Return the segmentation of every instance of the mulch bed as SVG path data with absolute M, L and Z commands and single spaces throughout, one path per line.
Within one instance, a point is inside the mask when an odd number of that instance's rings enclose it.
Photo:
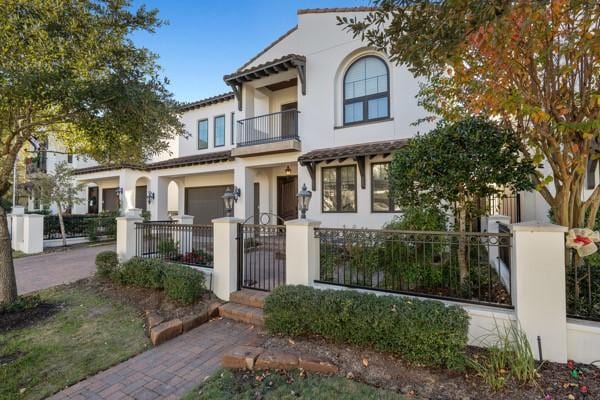
M 94 277 L 78 281 L 74 284 L 90 289 L 101 295 L 132 306 L 143 312 L 155 312 L 167 320 L 184 317 L 201 313 L 207 308 L 210 303 L 218 300 L 210 293 L 206 293 L 200 300 L 193 304 L 188 306 L 179 304 L 169 299 L 163 291 L 156 290 L 135 286 L 126 286 L 115 283 L 109 280 Z
M 522 385 L 512 379 L 508 380 L 504 388 L 497 392 L 491 392 L 484 381 L 472 371 L 457 372 L 445 369 L 428 368 L 407 363 L 394 356 L 369 349 L 333 344 L 317 339 L 292 339 L 277 337 L 268 337 L 263 347 L 270 349 L 299 353 L 328 359 L 339 367 L 341 375 L 375 386 L 395 391 L 409 397 L 440 400 L 459 399 L 481 400 L 502 399 L 519 400 L 542 399 L 549 394 L 553 400 L 564 399 L 600 399 L 600 369 L 589 365 L 577 365 L 581 372 L 579 382 L 570 376 L 570 371 L 565 364 L 545 363 L 540 370 L 540 376 L 536 383 L 531 385 Z M 585 396 L 580 392 L 579 385 L 588 385 L 589 395 Z M 481 353 L 482 349 L 470 348 L 471 353 Z
M 33 325 L 50 317 L 59 311 L 63 306 L 59 304 L 47 303 L 41 303 L 35 307 L 18 312 L 4 313 L 0 314 L 0 332 L 6 332 L 15 329 L 19 329 Z

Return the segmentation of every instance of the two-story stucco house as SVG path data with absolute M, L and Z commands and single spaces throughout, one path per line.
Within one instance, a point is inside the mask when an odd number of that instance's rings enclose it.
M 393 217 L 395 210 L 389 201 L 387 171 L 391 154 L 419 131 L 426 132 L 431 126 L 411 124 L 428 114 L 417 105 L 418 80 L 405 68 L 394 64 L 337 25 L 336 16 L 365 16 L 369 8 L 315 9 L 298 11 L 298 24 L 280 37 L 234 72 L 226 71 L 224 79 L 232 91 L 188 104 L 182 108 L 182 120 L 190 135 L 173 140 L 170 153 L 141 166 L 123 165 L 118 168 L 102 166 L 75 160 L 77 179 L 88 186 L 84 195 L 86 202 L 75 207 L 74 213 L 96 213 L 103 210 L 139 208 L 150 210 L 152 220 L 164 220 L 172 213 L 193 215 L 195 223 L 203 224 L 224 215 L 223 194 L 227 187 L 240 189 L 233 215 L 246 220 L 265 212 L 275 214 L 285 220 L 298 218 L 296 193 L 304 183 L 313 192 L 308 217 L 322 221 L 325 226 L 380 227 Z M 544 219 L 547 208 L 536 207 L 536 194 L 528 194 L 534 206 L 516 205 L 530 219 Z

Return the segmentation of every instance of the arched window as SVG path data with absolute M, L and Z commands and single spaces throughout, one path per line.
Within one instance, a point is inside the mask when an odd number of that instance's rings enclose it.
M 387 66 L 383 60 L 378 57 L 372 56 L 366 56 L 354 62 L 346 72 L 344 78 L 344 125 L 389 118 L 389 75 Z

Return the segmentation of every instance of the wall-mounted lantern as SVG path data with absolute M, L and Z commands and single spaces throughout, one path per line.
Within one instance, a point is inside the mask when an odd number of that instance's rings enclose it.
M 123 188 L 121 187 L 118 188 L 114 191 L 116 191 L 116 195 L 119 197 L 121 197 L 123 194 Z
M 147 194 L 147 201 L 150 205 L 155 198 L 155 193 L 151 191 L 148 191 Z
M 297 195 L 298 203 L 298 207 L 300 211 L 301 215 L 300 218 L 302 219 L 306 219 L 306 213 L 308 210 L 309 204 L 312 196 L 312 192 L 308 190 L 307 189 L 306 184 L 303 184 L 303 185 L 301 189 Z
M 290 176 L 292 173 L 292 171 L 289 165 L 287 165 L 285 169 L 285 172 L 286 176 Z
M 241 194 L 241 190 L 234 186 L 233 190 L 228 187 L 222 197 L 224 202 L 225 210 L 227 217 L 231 217 L 234 205 L 234 204 L 238 199 Z

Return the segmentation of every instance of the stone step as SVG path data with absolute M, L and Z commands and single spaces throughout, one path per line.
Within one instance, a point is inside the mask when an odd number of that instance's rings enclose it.
M 251 307 L 246 305 L 234 303 L 230 302 L 219 307 L 219 316 L 227 318 L 237 321 L 255 325 L 260 327 L 264 326 L 264 316 L 262 308 Z
M 264 308 L 265 298 L 268 296 L 269 292 L 262 291 L 249 289 L 243 289 L 236 292 L 230 293 L 230 302 L 257 308 Z

